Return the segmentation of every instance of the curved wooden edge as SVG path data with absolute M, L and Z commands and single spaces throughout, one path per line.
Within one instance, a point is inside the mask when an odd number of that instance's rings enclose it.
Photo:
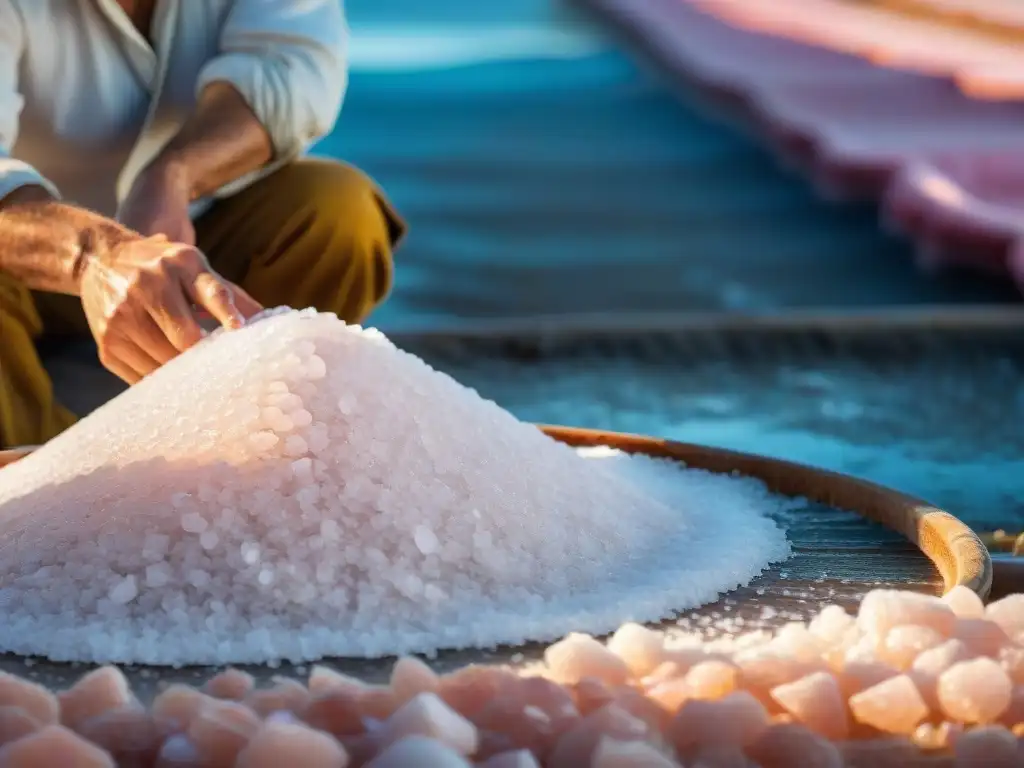
M 735 472 L 761 480 L 773 491 L 784 495 L 807 498 L 836 508 L 855 512 L 900 533 L 917 545 L 939 570 L 946 592 L 958 585 L 966 586 L 985 600 L 992 590 L 993 566 L 989 552 L 978 536 L 966 525 L 952 515 L 923 501 L 873 483 L 839 473 L 787 461 L 722 449 L 630 434 L 553 425 L 537 425 L 549 436 L 574 447 L 609 446 L 623 451 L 673 459 L 691 467 L 724 474 Z M 30 446 L 0 451 L 0 468 L 31 453 L 35 448 Z
M 966 586 L 985 600 L 992 590 L 993 568 L 989 552 L 980 539 L 969 527 L 952 515 L 921 500 L 858 478 L 792 462 L 717 448 L 622 433 L 548 425 L 538 425 L 548 435 L 573 447 L 608 446 L 628 452 L 673 459 L 690 467 L 718 473 L 737 473 L 761 480 L 773 491 L 784 495 L 807 498 L 835 508 L 855 512 L 900 533 L 917 545 L 939 570 L 946 592 L 958 585 Z

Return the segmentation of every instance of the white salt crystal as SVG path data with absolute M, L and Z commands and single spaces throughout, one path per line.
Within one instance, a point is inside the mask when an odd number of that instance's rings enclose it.
M 135 577 L 130 574 L 116 584 L 109 592 L 109 599 L 116 604 L 123 605 L 128 603 L 134 599 L 138 594 L 138 590 Z
M 433 530 L 421 524 L 417 526 L 414 531 L 414 541 L 419 551 L 425 555 L 433 554 L 440 547 L 440 542 Z
M 602 736 L 595 750 L 590 764 L 592 768 L 673 768 L 678 765 L 675 761 L 667 757 L 650 744 L 638 740 L 626 741 Z
M 947 637 L 953 633 L 957 618 L 956 614 L 940 598 L 914 592 L 878 589 L 870 592 L 863 598 L 857 617 L 857 622 L 862 631 L 882 639 L 894 626 L 910 624 L 928 627 Z
M 471 764 L 459 754 L 436 740 L 421 736 L 410 736 L 395 743 L 382 751 L 367 764 L 366 768 L 433 768 L 472 768 Z
M 286 310 L 269 312 L 238 330 L 216 332 L 0 475 L 1 651 L 66 660 L 161 664 L 236 664 L 342 656 L 374 657 L 555 639 L 570 630 L 603 635 L 626 621 L 654 621 L 709 601 L 757 576 L 768 563 L 788 556 L 785 535 L 771 517 L 791 504 L 753 481 L 681 468 L 669 461 L 629 456 L 611 449 L 587 459 L 391 344 L 378 333 L 346 325 L 332 316 Z M 631 673 L 621 659 L 600 645 L 602 674 L 621 680 Z M 137 595 L 120 606 L 115 599 L 128 592 L 125 576 L 133 576 Z
M 453 710 L 432 692 L 418 694 L 404 704 L 385 722 L 381 738 L 382 744 L 390 744 L 413 735 L 426 736 L 436 740 L 461 755 L 471 755 L 476 751 L 479 743 L 479 737 L 476 727 L 469 721 Z

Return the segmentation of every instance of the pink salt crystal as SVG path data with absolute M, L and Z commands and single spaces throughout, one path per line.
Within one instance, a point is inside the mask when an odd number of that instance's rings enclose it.
M 607 737 L 622 741 L 645 740 L 650 734 L 647 725 L 642 721 L 630 715 L 614 704 L 610 704 L 580 720 L 560 737 L 545 761 L 546 768 L 574 768 L 589 765 L 601 739 Z
M 985 609 L 984 618 L 999 625 L 1005 632 L 1011 636 L 1024 631 L 1024 594 L 1012 594 L 991 603 Z
M 305 768 L 344 768 L 349 764 L 348 756 L 341 744 L 329 735 L 300 724 L 265 723 L 239 754 L 235 763 L 235 768 L 279 768 L 290 765 Z
M 1015 684 L 1024 684 L 1024 649 L 1016 645 L 1003 647 L 997 656 L 1001 666 Z
M 671 680 L 680 680 L 685 677 L 686 672 L 694 665 L 681 666 L 675 662 L 669 661 L 660 664 L 649 674 L 641 679 L 640 683 L 642 688 L 649 688 Z
M 107 712 L 139 705 L 126 678 L 120 670 L 112 666 L 105 666 L 91 672 L 82 677 L 69 689 L 59 694 L 61 724 L 75 729 L 80 722 Z
M 928 714 L 928 708 L 911 678 L 906 675 L 898 675 L 850 697 L 849 706 L 854 718 L 859 722 L 886 733 L 899 734 L 911 734 L 918 725 Z
M 331 690 L 343 689 L 360 691 L 367 688 L 368 684 L 358 679 L 321 665 L 314 665 L 310 672 L 307 687 L 311 694 L 316 695 Z
M 525 749 L 503 752 L 490 757 L 481 764 L 481 768 L 540 768 L 540 764 L 531 752 Z
M 877 589 L 870 592 L 863 598 L 857 617 L 857 624 L 861 631 L 882 639 L 893 627 L 904 624 L 912 624 L 928 627 L 947 637 L 951 635 L 957 618 L 949 606 L 938 597 L 906 591 L 888 590 Z
M 174 724 L 181 729 L 187 729 L 192 720 L 205 703 L 212 701 L 212 698 L 189 686 L 178 684 L 173 684 L 156 696 L 151 707 L 152 714 L 157 718 Z
M 662 732 L 671 720 L 672 713 L 668 713 L 656 702 L 647 697 L 640 691 L 630 687 L 623 687 L 616 691 L 613 703 L 636 718 L 646 723 L 652 732 Z
M 677 678 L 657 684 L 645 691 L 646 696 L 660 707 L 666 713 L 671 715 L 677 712 L 690 698 L 700 698 L 691 696 L 691 689 L 686 680 Z
M 832 740 L 846 739 L 849 731 L 845 700 L 834 676 L 826 672 L 817 672 L 793 682 L 772 689 L 771 695 L 795 720 L 821 735 Z
M 843 768 L 843 759 L 836 746 L 803 726 L 796 724 L 772 725 L 752 744 L 746 750 L 748 756 L 761 768 L 839 768 Z
M 743 750 L 738 745 L 706 745 L 696 749 L 687 763 L 687 768 L 750 768 L 751 764 Z
M 231 765 L 239 753 L 261 726 L 260 718 L 249 708 L 236 702 L 210 700 L 203 705 L 192 719 L 187 732 L 187 736 L 198 752 L 204 763 L 219 765 Z
M 112 758 L 100 749 L 81 738 L 67 728 L 57 725 L 48 725 L 0 748 L 0 768 L 116 768 Z
M 440 679 L 428 665 L 414 657 L 402 657 L 397 660 L 393 667 L 390 679 L 390 686 L 398 703 L 403 704 L 418 694 L 423 693 L 436 693 L 440 685 Z
M 804 623 L 792 622 L 780 628 L 771 644 L 771 648 L 779 653 L 802 662 L 820 663 L 821 657 L 827 648 L 827 644 L 819 637 L 810 631 Z
M 966 660 L 971 656 L 966 647 L 960 640 L 952 639 L 923 652 L 914 660 L 908 673 L 914 681 L 930 709 L 939 709 L 937 690 L 938 679 L 941 674 L 956 663 Z
M 590 763 L 591 768 L 677 768 L 680 765 L 647 742 L 636 740 L 624 741 L 604 736 L 599 740 Z
M 844 697 L 848 698 L 864 690 L 872 687 L 899 674 L 898 670 L 880 661 L 872 662 L 853 662 L 845 663 L 838 674 L 838 681 Z
M 361 713 L 365 717 L 383 720 L 389 718 L 398 708 L 398 703 L 389 686 L 370 685 L 363 689 L 358 695 L 358 701 Z
M 207 694 L 217 699 L 241 701 L 252 691 L 255 686 L 254 678 L 250 674 L 234 668 L 228 668 L 207 681 L 203 688 Z
M 879 649 L 880 659 L 900 670 L 905 670 L 909 668 L 918 655 L 924 651 L 939 645 L 945 641 L 945 637 L 933 629 L 925 626 L 913 625 L 900 625 L 891 629 L 886 635 L 884 641 Z
M 471 768 L 470 764 L 459 754 L 440 742 L 421 736 L 409 736 L 391 745 L 382 751 L 367 764 L 364 768 Z
M 586 716 L 612 703 L 614 699 L 614 693 L 611 686 L 598 679 L 587 677 L 570 686 L 576 707 L 581 715 Z
M 41 725 L 25 711 L 19 707 L 3 706 L 0 710 L 0 746 L 20 738 L 39 729 Z
M 1009 727 L 1019 723 L 1024 723 L 1024 685 L 1014 685 L 1011 692 L 1011 696 L 1009 704 L 1000 717 L 1000 722 Z
M 675 716 L 665 731 L 667 737 L 681 754 L 697 745 L 712 744 L 735 744 L 744 746 L 756 740 L 769 725 L 768 714 L 759 700 L 746 691 L 737 691 L 717 701 L 693 700 L 686 703 Z
M 759 649 L 749 653 L 745 652 L 735 655 L 735 662 L 740 670 L 740 687 L 748 690 L 767 705 L 775 706 L 769 693 L 773 688 L 796 680 L 818 671 L 826 670 L 824 663 L 805 662 L 782 655 L 770 650 Z
M 475 664 L 464 667 L 442 677 L 439 692 L 441 699 L 451 708 L 464 716 L 468 716 L 472 713 L 478 711 L 492 698 L 511 687 L 517 687 L 520 683 L 520 678 L 509 670 Z
M 58 723 L 60 718 L 58 698 L 44 687 L 0 671 L 0 706 L 13 706 L 23 710 L 41 725 L 48 725 Z
M 357 695 L 343 689 L 339 689 L 315 695 L 302 714 L 302 719 L 310 726 L 338 737 L 359 734 L 364 731 L 362 714 Z
M 295 680 L 282 677 L 274 677 L 272 688 L 252 691 L 244 698 L 244 703 L 261 717 L 267 717 L 271 712 L 286 711 L 300 714 L 308 705 L 312 697 L 308 689 L 302 684 Z
M 1018 745 L 1016 737 L 1008 730 L 1001 726 L 983 726 L 967 731 L 957 739 L 954 750 L 954 768 L 1014 768 L 1022 764 L 1018 756 Z
M 854 627 L 856 622 L 840 605 L 827 605 L 811 621 L 808 626 L 809 631 L 824 642 L 828 646 L 835 646 L 840 644 L 850 629 Z
M 705 661 L 691 668 L 684 679 L 686 685 L 690 692 L 690 698 L 711 699 L 718 699 L 733 692 L 737 687 L 739 675 L 739 670 L 735 665 L 720 661 Z
M 662 661 L 664 650 L 664 637 L 661 633 L 635 623 L 625 623 L 608 639 L 607 648 L 624 661 L 632 677 L 639 679 L 653 671 Z
M 402 706 L 386 721 L 380 742 L 385 745 L 396 742 L 408 736 L 419 735 L 435 739 L 461 755 L 471 755 L 476 752 L 479 741 L 479 735 L 475 726 L 461 715 L 450 708 L 435 693 L 423 693 L 415 696 Z
M 544 660 L 550 672 L 552 679 L 563 684 L 573 684 L 585 677 L 595 677 L 611 685 L 621 685 L 626 683 L 630 674 L 625 662 L 590 635 L 579 633 L 571 633 L 562 640 L 548 647 L 544 653 Z
M 957 622 L 953 636 L 962 641 L 971 655 L 980 655 L 997 657 L 1001 649 L 1012 642 L 1002 627 L 991 621 L 980 619 L 962 619 Z
M 992 659 L 981 657 L 956 663 L 939 676 L 937 688 L 938 699 L 943 710 L 950 719 L 961 722 L 985 724 L 995 722 L 1011 703 L 1012 683 L 1003 669 Z
M 979 596 L 972 590 L 962 585 L 958 585 L 941 597 L 942 601 L 947 604 L 958 618 L 967 619 L 982 619 L 985 612 L 984 604 Z
M 139 707 L 131 707 L 124 709 L 108 711 L 80 723 L 76 730 L 81 736 L 104 750 L 114 758 L 120 768 L 129 768 L 129 766 L 149 766 L 154 762 L 164 739 L 168 735 L 167 730 L 153 718 L 152 714 Z

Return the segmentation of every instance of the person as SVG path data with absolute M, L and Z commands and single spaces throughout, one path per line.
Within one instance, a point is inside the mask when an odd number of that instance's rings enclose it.
M 133 384 L 198 341 L 204 316 L 234 328 L 265 306 L 314 307 L 359 322 L 391 290 L 393 250 L 405 231 L 404 224 L 377 186 L 359 170 L 340 163 L 306 158 L 306 150 L 335 125 L 346 86 L 346 25 L 340 0 L 0 0 L 0 447 L 42 443 L 71 425 L 76 417 L 57 402 L 37 350 L 40 338 L 92 333 L 103 365 Z

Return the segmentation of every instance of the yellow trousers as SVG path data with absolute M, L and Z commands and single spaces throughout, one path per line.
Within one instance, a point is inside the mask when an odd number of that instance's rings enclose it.
M 336 313 L 348 322 L 360 322 L 390 291 L 393 271 L 392 250 L 404 234 L 405 225 L 375 184 L 356 168 L 328 161 L 302 160 L 282 169 L 210 209 L 196 223 L 197 244 L 220 274 L 239 284 L 265 306 L 313 307 Z M 42 443 L 74 424 L 76 416 L 56 402 L 51 381 L 40 360 L 35 344 L 45 335 L 60 336 L 90 333 L 78 298 L 33 292 L 0 270 L 0 447 Z

